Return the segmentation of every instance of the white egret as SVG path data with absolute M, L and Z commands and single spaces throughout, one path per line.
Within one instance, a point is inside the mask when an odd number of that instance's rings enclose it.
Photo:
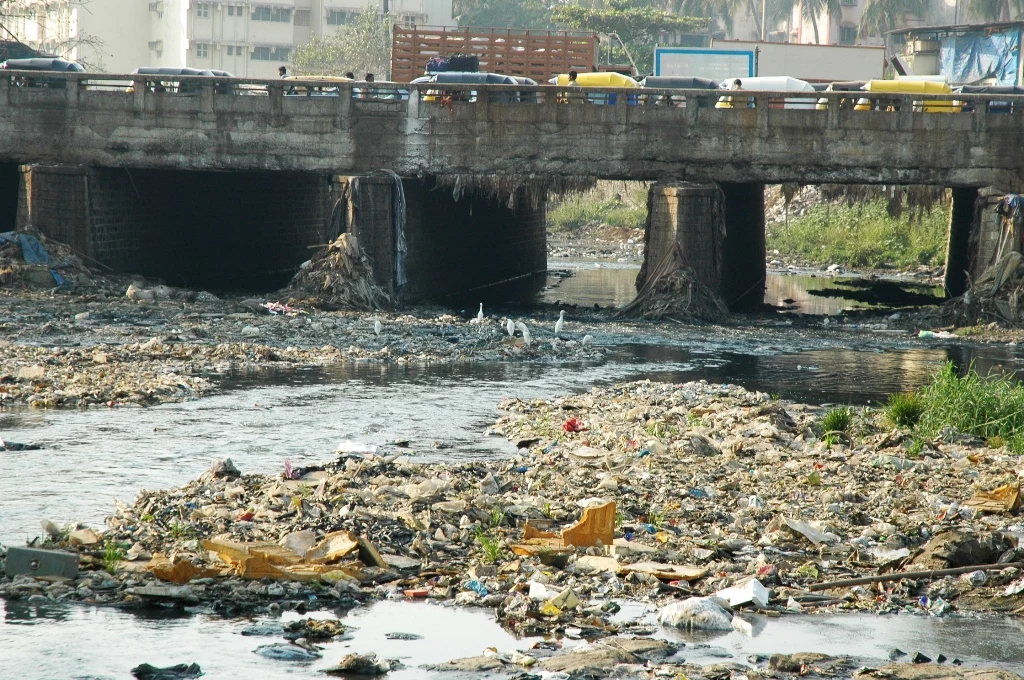
M 532 337 L 529 330 L 523 322 L 516 322 L 515 325 L 516 329 L 520 330 L 523 335 L 524 345 L 530 346 L 532 342 Z
M 374 331 L 376 336 L 380 335 L 382 328 L 382 324 L 379 318 L 379 315 L 376 315 L 374 323 Z
M 483 323 L 484 319 L 483 303 L 480 303 L 480 305 L 478 313 L 476 317 L 477 323 Z
M 593 336 L 588 334 L 583 337 L 581 343 L 585 348 L 593 344 L 594 340 Z
M 564 310 L 560 310 L 559 319 L 556 321 L 554 329 L 555 335 L 556 337 L 560 335 L 564 326 L 565 316 Z
M 515 323 L 509 317 L 506 324 L 506 329 L 510 337 L 514 336 L 515 332 Z

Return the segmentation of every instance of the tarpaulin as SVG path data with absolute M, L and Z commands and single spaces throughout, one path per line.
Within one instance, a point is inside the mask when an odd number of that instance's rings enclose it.
M 972 84 L 985 80 L 994 79 L 994 85 L 1012 86 L 1017 84 L 1017 78 L 1021 37 L 1019 29 L 986 35 L 979 32 L 943 38 L 939 52 L 940 73 L 946 76 L 949 84 Z
M 23 258 L 27 264 L 47 265 L 51 264 L 51 258 L 40 240 L 32 234 L 11 231 L 0 233 L 0 245 L 7 243 L 16 243 L 21 247 Z M 50 271 L 57 285 L 62 287 L 69 282 L 54 269 Z

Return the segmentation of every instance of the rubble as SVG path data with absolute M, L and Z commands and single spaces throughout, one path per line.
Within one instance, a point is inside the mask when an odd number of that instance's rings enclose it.
M 389 297 L 374 281 L 370 263 L 360 250 L 355 234 L 343 233 L 326 247 L 320 250 L 305 264 L 299 270 L 284 292 L 291 304 L 310 304 L 322 308 L 340 310 L 371 311 L 392 307 L 392 303 Z
M 672 247 L 647 275 L 634 300 L 618 311 L 617 316 L 637 316 L 650 320 L 670 319 L 679 320 L 699 319 L 713 321 L 722 320 L 728 316 L 728 309 L 724 301 L 696 277 L 688 265 L 680 243 L 674 242 Z

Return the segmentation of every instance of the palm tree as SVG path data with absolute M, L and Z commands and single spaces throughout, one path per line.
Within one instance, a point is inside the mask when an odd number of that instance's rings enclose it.
M 801 10 L 801 15 L 805 21 L 810 21 L 813 29 L 815 44 L 820 44 L 819 31 L 817 23 L 817 17 L 826 12 L 830 18 L 840 18 L 842 15 L 842 8 L 839 0 L 800 0 Z
M 883 35 L 887 32 L 903 26 L 906 22 L 906 15 L 910 14 L 924 16 L 928 10 L 929 0 L 869 0 L 862 15 L 859 31 L 862 36 Z
M 748 14 L 756 19 L 756 23 L 760 26 L 759 3 L 752 0 L 672 0 L 672 11 L 683 16 L 704 17 L 712 19 L 720 18 L 728 34 L 733 35 L 733 17 L 738 15 L 745 9 Z
M 1014 14 L 1018 16 L 1024 12 L 1024 1 L 1020 0 L 968 0 L 967 5 L 968 12 L 986 21 L 1009 21 L 1011 18 L 1011 6 Z

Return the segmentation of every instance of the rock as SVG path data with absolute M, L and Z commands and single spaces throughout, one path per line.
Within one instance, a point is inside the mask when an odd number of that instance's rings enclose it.
M 156 296 L 152 289 L 145 289 L 138 286 L 134 283 L 129 285 L 129 286 L 125 294 L 127 298 L 139 301 L 155 301 Z
M 390 632 L 385 634 L 386 639 L 401 640 L 418 640 L 423 638 L 423 636 L 418 634 L 399 632 Z
M 806 672 L 806 668 L 834 658 L 828 655 L 820 653 L 797 653 L 793 654 L 774 654 L 770 656 L 768 666 L 770 670 L 783 672 L 800 673 Z
M 990 668 L 966 668 L 950 666 L 903 664 L 892 664 L 871 672 L 865 673 L 864 677 L 884 678 L 890 680 L 1024 680 L 1024 676 L 1005 670 Z
M 260 328 L 250 325 L 246 325 L 241 329 L 240 334 L 244 337 L 253 337 L 257 336 L 261 334 Z
M 101 535 L 91 528 L 82 529 L 70 532 L 69 537 L 69 541 L 72 546 L 92 546 L 100 543 L 101 539 Z
M 716 597 L 692 597 L 686 600 L 673 602 L 662 608 L 658 614 L 658 621 L 664 625 L 695 630 L 732 630 L 732 621 L 733 615 L 726 602 Z
M 499 669 L 504 666 L 503 662 L 496 656 L 482 656 L 469 657 L 448 661 L 447 663 L 431 665 L 424 667 L 428 670 L 435 671 L 451 671 L 462 674 L 469 674 L 470 678 L 475 674 L 479 674 Z
M 130 670 L 132 674 L 137 680 L 182 680 L 190 678 L 197 678 L 204 675 L 200 667 L 197 663 L 187 664 L 179 664 L 167 667 L 157 667 L 144 663 Z
M 30 381 L 43 379 L 45 376 L 45 369 L 40 365 L 36 365 L 32 366 L 24 366 L 19 368 L 15 377 L 19 380 L 23 380 Z
M 279 643 L 258 646 L 253 652 L 259 655 L 271 659 L 286 661 L 311 661 L 322 657 L 322 654 L 316 651 L 307 649 L 293 644 Z
M 380 660 L 373 654 L 349 654 L 341 659 L 337 666 L 325 669 L 321 672 L 331 675 L 351 675 L 374 676 L 386 674 L 391 671 L 391 665 L 388 661 Z
M 214 462 L 208 470 L 206 474 L 213 479 L 233 479 L 238 478 L 241 474 L 230 458 L 226 458 Z
M 576 650 L 547 659 L 537 664 L 540 669 L 556 673 L 566 673 L 574 677 L 593 676 L 595 671 L 607 671 L 621 663 L 635 662 L 636 658 L 628 652 L 610 645 L 597 645 L 591 648 L 580 651 Z

